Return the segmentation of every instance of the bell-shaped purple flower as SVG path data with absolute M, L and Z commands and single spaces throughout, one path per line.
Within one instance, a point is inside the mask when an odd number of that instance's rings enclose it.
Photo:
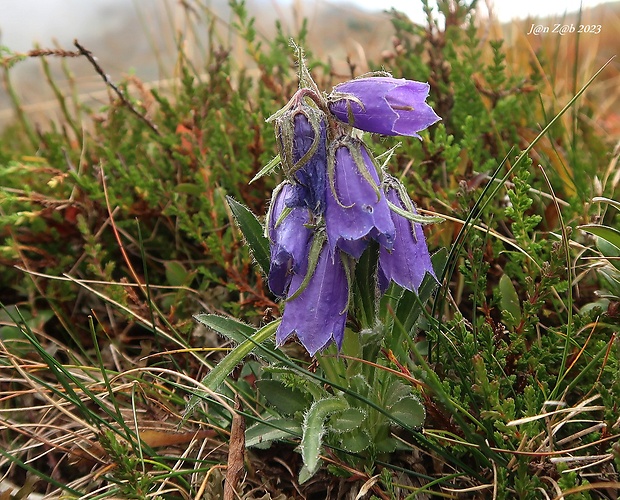
M 329 151 L 328 182 L 326 199 L 325 220 L 328 242 L 333 253 L 337 247 L 359 260 L 370 239 L 374 239 L 387 249 L 391 249 L 395 235 L 395 229 L 385 196 L 380 188 L 380 182 L 376 166 L 363 142 L 350 136 L 344 136 L 332 144 Z
M 267 226 L 271 257 L 268 283 L 271 290 L 276 296 L 282 297 L 286 294 L 293 275 L 301 270 L 307 259 L 309 242 L 312 233 L 308 226 L 310 222 L 310 214 L 308 209 L 303 207 L 290 208 L 286 205 L 294 194 L 294 185 L 288 182 L 284 182 L 275 189 L 267 217 Z
M 275 129 L 282 165 L 285 173 L 295 186 L 295 190 L 289 202 L 291 206 L 304 206 L 310 208 L 314 213 L 319 214 L 323 212 L 325 201 L 325 185 L 327 164 L 326 160 L 327 140 L 326 136 L 327 132 L 326 117 L 322 111 L 304 102 L 304 97 L 315 95 L 308 89 L 300 89 L 293 97 L 284 112 L 275 118 Z
M 311 356 L 334 341 L 340 350 L 343 340 L 346 321 L 349 296 L 348 280 L 340 250 L 333 259 L 327 245 L 322 243 L 319 236 L 319 245 L 310 245 L 319 254 L 314 269 L 307 265 L 303 272 L 293 275 L 290 287 L 289 298 L 286 303 L 281 323 L 276 332 L 276 342 L 279 347 L 294 333 Z M 307 278 L 306 273 L 312 273 Z
M 399 135 L 419 137 L 418 133 L 441 119 L 425 101 L 429 94 L 430 87 L 428 83 L 390 77 L 376 77 L 359 78 L 336 85 L 329 97 L 330 102 L 329 106 L 331 111 L 337 119 L 352 126 L 365 131 L 386 135 Z
M 379 288 L 382 293 L 386 290 L 391 280 L 407 290 L 417 292 L 425 274 L 428 273 L 436 279 L 421 224 L 412 221 L 392 210 L 391 217 L 396 228 L 396 237 L 391 251 L 381 247 L 379 254 L 378 277 Z M 412 214 L 416 215 L 417 213 L 404 187 L 398 180 L 388 177 L 385 183 L 386 196 L 389 202 L 401 209 Z

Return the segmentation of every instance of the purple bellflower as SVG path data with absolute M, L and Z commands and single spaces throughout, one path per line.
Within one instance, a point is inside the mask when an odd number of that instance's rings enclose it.
M 428 273 L 436 279 L 421 224 L 415 222 L 392 210 L 391 217 L 396 228 L 396 236 L 391 252 L 384 248 L 380 248 L 378 270 L 378 283 L 381 293 L 385 292 L 391 280 L 407 290 L 417 292 L 425 274 Z M 403 185 L 395 178 L 386 176 L 384 183 L 387 200 L 394 206 L 416 216 L 416 210 Z
M 270 243 L 270 252 L 271 256 L 268 283 L 271 290 L 276 296 L 285 297 L 293 275 L 303 267 L 308 257 L 308 247 L 312 232 L 308 225 L 310 221 L 310 213 L 308 209 L 303 207 L 297 207 L 291 208 L 286 205 L 294 194 L 294 185 L 286 181 L 275 188 L 267 217 L 267 230 Z
M 275 118 L 275 127 L 282 165 L 285 173 L 295 186 L 295 191 L 289 201 L 289 206 L 305 206 L 311 209 L 314 213 L 319 214 L 323 212 L 325 201 L 325 187 L 327 163 L 326 159 L 327 143 L 327 120 L 324 112 L 304 102 L 304 98 L 315 94 L 307 89 L 300 89 L 292 98 L 284 112 Z
M 425 129 L 440 119 L 433 110 L 425 101 L 429 94 L 430 84 L 415 81 L 384 76 L 359 78 L 336 85 L 328 98 L 330 102 L 329 107 L 331 111 L 337 119 L 351 126 L 366 131 L 386 135 L 396 135 L 413 136 L 419 138 L 418 132 Z
M 328 247 L 324 242 L 324 238 L 317 234 L 311 248 L 318 256 L 318 261 L 314 258 L 315 266 L 311 265 L 312 258 L 308 259 L 302 272 L 293 275 L 290 287 L 290 291 L 283 314 L 281 323 L 276 332 L 276 342 L 279 347 L 294 333 L 311 356 L 334 341 L 339 349 L 342 345 L 347 315 L 349 296 L 349 285 L 343 257 L 338 250 L 334 259 Z
M 376 165 L 363 142 L 350 136 L 345 136 L 332 143 L 328 155 L 328 183 L 326 199 L 325 220 L 328 241 L 332 254 L 339 248 L 358 260 L 372 237 L 387 249 L 391 249 L 395 235 L 395 227 L 391 217 L 386 198 L 381 189 Z

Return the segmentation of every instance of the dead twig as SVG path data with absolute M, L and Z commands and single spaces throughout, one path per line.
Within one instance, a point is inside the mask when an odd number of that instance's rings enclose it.
M 84 55 L 104 81 L 106 85 L 110 87 L 114 91 L 121 101 L 127 108 L 150 128 L 156 135 L 161 136 L 161 134 L 157 126 L 135 108 L 128 100 L 120 89 L 111 81 L 109 77 L 98 63 L 96 59 L 91 52 L 84 48 L 77 40 L 74 40 L 74 45 L 78 48 L 80 55 Z
M 243 474 L 244 468 L 245 434 L 245 421 L 243 416 L 239 412 L 241 409 L 241 404 L 238 397 L 235 404 L 235 413 L 232 420 L 226 476 L 224 487 L 224 500 L 235 500 L 237 488 Z

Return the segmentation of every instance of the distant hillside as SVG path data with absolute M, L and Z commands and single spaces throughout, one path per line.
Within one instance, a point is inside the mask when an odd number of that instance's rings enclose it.
M 211 0 L 209 10 L 184 9 L 182 4 L 193 6 L 193 2 L 148 2 L 148 7 L 136 11 L 136 6 L 147 5 L 129 0 L 109 0 L 110 3 L 80 3 L 79 10 L 66 18 L 71 22 L 68 26 L 50 24 L 56 31 L 48 32 L 42 27 L 38 32 L 38 42 L 45 47 L 55 47 L 54 38 L 59 37 L 61 48 L 73 50 L 72 41 L 75 37 L 97 56 L 102 67 L 116 82 L 131 72 L 144 82 L 153 82 L 173 77 L 178 50 L 174 39 L 182 35 L 184 52 L 200 66 L 200 54 L 206 44 L 206 25 L 213 21 L 218 33 L 215 42 L 228 47 L 236 41 L 230 34 L 231 13 L 226 0 Z M 348 76 L 347 56 L 355 65 L 357 75 L 368 71 L 367 60 L 380 61 L 381 52 L 392 47 L 393 28 L 387 13 L 367 13 L 350 4 L 333 4 L 323 1 L 312 2 L 294 1 L 292 6 L 282 7 L 275 0 L 248 1 L 249 13 L 257 18 L 256 25 L 259 37 L 272 38 L 276 19 L 280 19 L 287 35 L 296 36 L 304 18 L 308 19 L 310 46 L 315 55 L 331 61 L 337 73 Z M 585 12 L 581 23 L 600 24 L 603 29 L 599 35 L 581 34 L 579 65 L 588 74 L 620 50 L 620 2 L 612 2 Z M 548 53 L 568 54 L 556 62 L 563 72 L 570 72 L 576 59 L 574 48 L 567 47 L 560 50 L 553 47 L 574 44 L 575 36 L 530 36 L 526 34 L 534 20 L 529 19 L 502 26 L 492 25 L 490 36 L 505 38 L 507 45 L 516 47 L 513 57 L 529 66 L 531 55 L 547 44 Z M 22 99 L 26 112 L 48 117 L 55 115 L 56 105 L 52 90 L 43 77 L 39 60 L 28 60 L 17 65 L 11 72 L 12 82 Z M 76 92 L 89 94 L 103 104 L 107 99 L 106 89 L 101 79 L 84 58 L 74 60 L 65 59 L 64 63 L 73 76 L 70 82 L 63 73 L 60 61 L 49 61 L 60 89 L 68 91 L 73 84 Z M 14 118 L 7 95 L 0 87 L 0 127 Z M 575 23 L 578 15 L 572 13 L 564 19 L 544 19 L 535 21 L 540 24 Z M 244 49 L 239 43 L 233 54 L 241 65 L 248 61 Z M 616 62 L 615 67 L 607 73 L 609 79 L 619 74 Z M 188 19 L 200 27 L 197 31 L 188 29 Z M 55 23 L 62 16 L 54 15 Z
M 43 23 L 31 45 L 24 44 L 23 35 L 19 40 L 20 47 L 35 48 L 35 42 L 46 48 L 61 48 L 74 51 L 72 40 L 78 38 L 81 44 L 94 53 L 105 70 L 115 82 L 130 73 L 147 82 L 169 79 L 173 76 L 178 51 L 174 39 L 181 34 L 185 41 L 184 48 L 188 56 L 200 60 L 200 53 L 206 44 L 206 25 L 214 20 L 218 35 L 216 43 L 228 46 L 235 41 L 230 35 L 231 12 L 226 0 L 211 1 L 209 10 L 184 9 L 179 2 L 151 2 L 150 7 L 137 11 L 132 0 L 111 0 L 110 4 L 81 4 L 78 11 L 67 17 L 71 24 L 66 26 L 51 23 L 47 31 Z M 280 19 L 286 33 L 293 37 L 298 32 L 304 17 L 308 19 L 313 51 L 317 55 L 341 62 L 343 72 L 348 67 L 343 63 L 348 55 L 362 72 L 367 71 L 366 57 L 377 60 L 381 50 L 390 44 L 391 24 L 386 14 L 369 14 L 351 5 L 331 5 L 324 2 L 294 2 L 292 7 L 277 9 L 278 3 L 265 0 L 258 2 L 249 2 L 249 13 L 257 18 L 256 25 L 260 37 L 270 38 L 273 33 L 276 19 Z M 40 61 L 33 59 L 19 63 L 11 72 L 11 81 L 21 98 L 26 112 L 50 116 L 57 107 L 52 90 L 43 77 Z M 101 79 L 84 59 L 75 60 L 65 59 L 64 64 L 74 77 L 70 82 L 62 72 L 60 62 L 49 58 L 55 79 L 60 88 L 67 91 L 72 84 L 78 93 L 94 94 L 94 98 L 106 99 L 106 89 Z M 2 86 L 0 90 L 0 128 L 13 118 L 8 95 Z M 239 47 L 233 53 L 241 64 L 247 60 L 244 47 Z M 188 19 L 200 26 L 199 30 L 188 30 Z M 17 16 L 12 22 L 22 22 Z

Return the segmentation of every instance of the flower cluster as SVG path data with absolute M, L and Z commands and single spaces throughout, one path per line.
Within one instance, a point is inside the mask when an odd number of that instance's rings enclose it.
M 373 239 L 379 244 L 379 252 L 376 281 L 382 294 L 392 281 L 409 290 L 417 292 L 425 273 L 434 274 L 419 217 L 404 187 L 397 179 L 384 173 L 355 129 L 385 135 L 405 135 L 419 137 L 418 133 L 440 119 L 426 102 L 429 91 L 429 84 L 384 76 L 369 76 L 338 84 L 328 96 L 320 94 L 313 83 L 299 89 L 287 105 L 273 117 L 282 167 L 287 179 L 274 190 L 267 219 L 266 232 L 272 249 L 268 283 L 273 293 L 285 300 L 285 310 L 276 334 L 278 346 L 294 333 L 311 355 L 333 342 L 341 348 L 349 305 L 354 266 Z

